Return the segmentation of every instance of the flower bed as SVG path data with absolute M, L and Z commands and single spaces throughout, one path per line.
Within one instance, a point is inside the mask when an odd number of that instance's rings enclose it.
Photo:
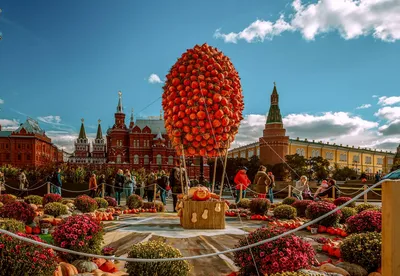
M 302 217 L 306 217 L 305 212 L 308 206 L 309 205 L 314 202 L 311 200 L 298 200 L 291 204 L 292 207 L 296 208 L 297 212 L 297 216 Z
M 308 268 L 315 264 L 315 251 L 311 245 L 295 235 L 289 235 L 270 242 L 268 242 L 256 247 L 253 247 L 252 250 L 243 250 L 234 253 L 234 260 L 236 265 L 240 268 L 240 272 L 244 275 L 256 275 L 258 274 L 254 266 L 254 262 L 258 264 L 258 271 L 263 274 L 270 274 L 288 271 L 296 271 L 302 268 Z M 246 238 L 241 239 L 236 247 L 240 247 L 255 243 L 278 235 L 284 232 L 284 230 L 280 228 L 268 228 L 262 227 L 253 232 Z
M 348 218 L 352 216 L 357 214 L 357 212 L 354 208 L 348 207 L 344 207 L 341 209 L 342 215 L 340 222 L 341 223 L 345 223 Z
M 299 200 L 298 199 L 294 197 L 287 197 L 283 199 L 282 202 L 283 205 L 291 205 L 295 202 Z
M 251 200 L 246 198 L 241 199 L 236 205 L 237 205 L 237 208 L 249 209 L 250 207 Z
M 52 234 L 55 244 L 60 247 L 81 252 L 96 254 L 101 254 L 101 245 L 103 241 L 103 232 L 102 228 L 100 224 L 96 219 L 91 216 L 87 215 L 76 215 L 68 218 L 64 223 L 60 224 Z M 81 257 L 76 255 L 70 254 L 62 254 L 67 260 L 72 261 L 79 258 Z
M 86 195 L 81 195 L 75 198 L 74 204 L 77 209 L 84 213 L 94 212 L 98 207 L 96 200 Z
M 15 233 L 21 232 L 21 233 L 25 232 L 25 225 L 23 222 L 13 219 L 1 219 L 0 222 L 0 229 Z
M 43 207 L 44 206 L 48 203 L 55 202 L 62 202 L 62 198 L 61 195 L 57 194 L 50 194 L 52 193 L 44 195 L 42 203 Z
M 350 197 L 340 197 L 336 199 L 335 199 L 333 203 L 337 206 L 340 206 L 349 201 L 353 199 Z M 357 203 L 353 202 L 346 206 L 347 207 L 351 207 L 353 208 L 357 205 L 355 204 Z
M 98 208 L 107 208 L 109 205 L 107 200 L 102 198 L 96 197 L 95 200 L 97 202 Z
M 0 202 L 4 204 L 5 205 L 9 203 L 11 203 L 16 201 L 16 196 L 15 196 L 11 194 L 1 194 L 0 197 Z
M 46 204 L 44 207 L 44 214 L 47 214 L 52 216 L 57 217 L 61 215 L 65 215 L 68 213 L 68 209 L 67 206 L 61 203 L 57 202 L 53 202 Z
M 4 234 L 0 234 L 0 276 L 21 275 L 31 275 L 52 276 L 57 266 L 55 254 L 53 250 L 12 238 Z M 43 242 L 40 238 L 31 235 L 27 235 L 22 233 L 18 233 L 18 236 L 27 237 L 36 241 Z
M 107 196 L 103 198 L 108 202 L 108 206 L 111 207 L 116 207 L 117 205 L 117 201 L 112 197 Z
M 29 204 L 41 205 L 43 201 L 43 197 L 35 195 L 31 195 L 24 197 L 24 201 Z
M 0 217 L 5 218 L 12 218 L 23 222 L 28 224 L 32 222 L 33 222 L 34 218 L 35 218 L 36 214 L 32 206 L 25 202 L 15 201 L 16 202 L 9 203 L 3 206 L 0 210 Z
M 297 215 L 296 207 L 295 209 L 294 207 L 287 205 L 283 204 L 283 205 L 276 207 L 273 212 L 274 212 L 274 217 L 281 219 L 292 219 L 296 217 Z
M 362 212 L 347 219 L 346 223 L 348 227 L 349 232 L 353 233 L 372 232 L 381 232 L 382 228 L 382 213 L 378 211 L 371 210 L 367 210 Z
M 312 203 L 307 207 L 306 212 L 306 217 L 309 219 L 314 220 L 331 211 L 335 209 L 337 207 L 334 204 L 322 201 Z M 340 210 L 338 210 L 338 211 L 319 221 L 318 224 L 328 227 L 337 225 L 341 218 L 342 214 Z
M 134 209 L 141 208 L 143 205 L 143 199 L 139 196 L 135 194 L 130 196 L 129 196 L 127 200 L 126 204 L 129 208 L 130 209 Z
M 362 203 L 358 205 L 355 207 L 355 211 L 356 209 L 357 213 L 361 213 L 363 211 L 370 209 L 376 208 L 377 207 L 373 205 L 368 203 Z

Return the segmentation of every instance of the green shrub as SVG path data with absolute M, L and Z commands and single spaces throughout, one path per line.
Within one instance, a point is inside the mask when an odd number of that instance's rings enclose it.
M 251 213 L 256 214 L 263 215 L 268 212 L 268 208 L 269 209 L 271 204 L 269 200 L 264 198 L 256 198 L 252 200 L 251 200 L 249 208 L 250 208 Z
M 240 200 L 237 204 L 237 206 L 238 208 L 249 209 L 250 207 L 251 200 L 246 198 L 244 198 Z
M 143 205 L 143 199 L 139 196 L 135 194 L 133 194 L 128 197 L 126 205 L 130 208 L 128 209 L 137 209 L 142 207 Z
M 25 231 L 25 225 L 23 222 L 13 219 L 0 219 L 0 229 L 15 233 L 20 232 L 24 233 Z
M 184 276 L 188 275 L 190 268 L 188 261 L 175 261 L 173 262 L 152 262 L 148 263 L 140 262 L 132 262 L 126 263 L 127 272 L 131 275 L 140 276 L 154 275 L 173 276 Z M 128 255 L 129 258 L 144 258 L 148 259 L 167 258 L 176 258 L 183 257 L 179 250 L 167 244 L 160 241 L 150 241 L 133 245 Z
M 74 202 L 76 208 L 82 212 L 85 213 L 94 212 L 97 208 L 98 210 L 98 205 L 96 201 L 92 198 L 86 195 L 81 195 L 77 197 Z
M 165 207 L 163 203 L 159 201 L 154 202 L 156 203 L 150 202 L 144 202 L 142 207 L 140 208 L 147 209 L 152 209 L 154 207 L 156 208 L 157 212 L 163 212 L 165 211 Z
M 30 195 L 26 197 L 24 197 L 24 201 L 29 204 L 41 205 L 43 200 L 43 197 L 35 195 Z
M 335 204 L 323 201 L 318 201 L 320 202 L 314 202 L 308 205 L 308 206 L 306 210 L 306 217 L 309 219 L 314 220 L 337 208 Z M 340 220 L 342 216 L 342 214 L 340 210 L 339 210 L 334 213 L 323 219 L 318 222 L 317 223 L 323 226 L 324 226 L 328 227 L 337 225 Z
M 287 205 L 291 205 L 298 200 L 297 198 L 293 197 L 287 197 L 282 200 L 282 204 Z
M 369 272 L 373 272 L 374 271 L 381 266 L 381 253 L 382 237 L 380 233 L 374 232 L 367 232 L 369 233 L 353 234 L 346 238 L 341 245 L 340 248 L 342 259 L 347 262 L 352 263 L 359 265 L 364 268 Z
M 348 207 L 344 207 L 341 209 L 342 215 L 342 217 L 340 221 L 341 223 L 345 223 L 348 218 L 352 216 L 357 214 L 357 210 L 356 212 L 355 208 Z
M 69 203 L 70 203 L 74 204 L 74 200 L 70 199 L 62 199 L 61 203 L 65 205 Z
M 108 207 L 108 203 L 107 200 L 106 200 L 102 198 L 96 197 L 95 199 L 98 205 L 98 208 L 106 208 Z
M 354 208 L 356 209 L 357 213 L 361 213 L 363 211 L 370 209 L 376 208 L 377 207 L 373 205 L 368 203 L 362 203 L 358 205 Z
M 274 215 L 276 218 L 283 219 L 292 219 L 296 217 L 297 216 L 297 212 L 296 208 L 293 207 L 288 205 L 283 205 L 276 207 L 274 210 Z
M 68 207 L 65 205 L 61 203 L 57 202 L 53 202 L 46 204 L 44 208 L 44 214 L 47 214 L 52 216 L 57 217 L 61 215 L 66 215 L 68 212 Z

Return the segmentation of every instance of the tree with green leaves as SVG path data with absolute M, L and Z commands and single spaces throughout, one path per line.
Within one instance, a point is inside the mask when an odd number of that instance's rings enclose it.
M 311 158 L 313 174 L 314 176 L 317 180 L 321 180 L 325 179 L 329 176 L 330 168 L 329 170 L 330 162 L 327 160 L 320 156 L 316 157 Z
M 307 172 L 307 166 L 306 159 L 302 156 L 298 154 L 295 154 L 291 155 L 286 155 L 286 163 L 289 168 L 290 172 L 290 176 L 292 180 L 294 180 L 299 179 L 301 175 L 305 175 Z
M 340 181 L 344 181 L 347 179 L 355 179 L 357 178 L 357 174 L 355 170 L 350 168 L 346 166 L 347 167 L 340 168 L 336 163 L 335 165 L 335 170 L 334 168 L 333 178 Z

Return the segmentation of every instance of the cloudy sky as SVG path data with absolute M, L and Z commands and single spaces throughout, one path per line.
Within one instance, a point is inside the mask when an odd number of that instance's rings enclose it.
M 1 7 L 0 28 L 3 38 L 0 43 L 0 123 L 4 129 L 13 129 L 28 116 L 37 119 L 56 144 L 71 150 L 80 126 L 80 119 L 84 117 L 89 138 L 94 136 L 98 119 L 102 120 L 103 130 L 112 125 L 119 90 L 123 91 L 123 103 L 126 111 L 135 110 L 135 117 L 158 115 L 161 108 L 162 83 L 170 67 L 186 49 L 205 42 L 218 48 L 230 57 L 241 77 L 245 100 L 245 116 L 234 146 L 256 141 L 262 132 L 269 106 L 269 98 L 275 80 L 280 96 L 280 106 L 286 127 L 290 136 L 389 150 L 394 150 L 400 142 L 400 91 L 398 83 L 400 52 L 400 0 L 325 0 L 315 1 L 283 0 L 267 1 L 213 0 L 197 1 L 178 0 L 172 1 L 121 1 L 115 2 L 99 0 L 77 1 L 22 1 L 4 0 Z

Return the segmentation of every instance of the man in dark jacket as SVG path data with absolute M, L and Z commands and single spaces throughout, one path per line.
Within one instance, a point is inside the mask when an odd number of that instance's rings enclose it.
M 61 169 L 59 168 L 57 168 L 53 176 L 52 187 L 51 185 L 52 191 L 52 193 L 61 195 L 62 180 L 61 177 Z
M 178 194 L 179 194 L 183 193 L 182 189 L 181 180 L 182 178 L 183 185 L 186 186 L 186 180 L 185 171 L 180 165 L 180 160 L 176 160 L 175 167 L 171 170 L 169 178 L 169 181 L 172 193 L 173 201 L 173 209 L 175 213 L 176 211 L 176 207 L 178 200 Z
M 167 187 L 169 184 L 169 179 L 164 170 L 163 170 L 159 173 L 161 174 L 159 178 L 157 180 L 158 189 L 160 192 L 160 196 L 161 200 L 165 206 L 166 204 Z

